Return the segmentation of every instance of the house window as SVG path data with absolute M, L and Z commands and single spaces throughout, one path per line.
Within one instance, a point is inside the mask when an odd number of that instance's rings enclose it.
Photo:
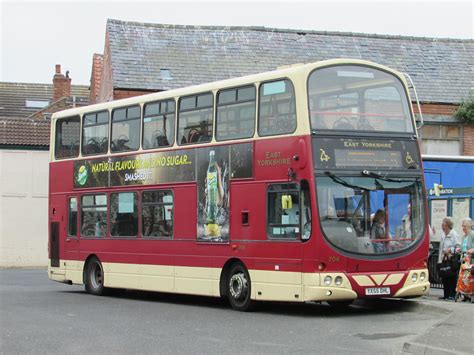
M 422 154 L 437 155 L 460 155 L 462 146 L 461 137 L 462 137 L 461 126 L 453 124 L 448 125 L 434 124 L 426 124 L 421 128 L 422 148 Z
M 49 104 L 49 100 L 32 100 L 26 99 L 26 100 L 25 104 L 26 108 L 30 108 L 39 109 L 47 107 Z
M 172 78 L 171 74 L 171 70 L 169 69 L 160 69 L 160 74 L 161 78 L 167 80 L 171 80 Z

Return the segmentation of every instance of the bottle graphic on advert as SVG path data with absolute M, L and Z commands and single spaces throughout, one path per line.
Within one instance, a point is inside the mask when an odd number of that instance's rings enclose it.
M 206 189 L 206 212 L 207 216 L 206 221 L 206 235 L 213 237 L 220 236 L 220 228 L 216 222 L 217 218 L 219 185 L 218 187 L 218 170 L 216 166 L 215 151 L 211 150 L 209 154 L 209 165 L 207 170 Z

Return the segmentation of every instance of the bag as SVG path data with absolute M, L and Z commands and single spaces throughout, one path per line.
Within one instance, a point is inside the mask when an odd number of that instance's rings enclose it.
M 456 261 L 455 258 L 447 259 L 449 258 L 444 258 L 442 262 L 438 265 L 438 273 L 441 278 L 446 278 L 453 277 L 457 275 Z

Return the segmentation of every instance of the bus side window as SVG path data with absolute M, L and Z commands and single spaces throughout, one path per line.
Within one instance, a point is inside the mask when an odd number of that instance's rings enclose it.
M 181 98 L 179 99 L 177 138 L 179 145 L 210 142 L 212 138 L 213 126 L 213 93 L 205 93 Z
M 154 191 L 144 191 L 142 194 L 142 233 L 143 237 L 154 237 L 171 238 L 173 235 L 173 195 L 171 191 L 165 190 L 156 190 Z
M 84 195 L 81 199 L 81 235 L 88 237 L 105 237 L 107 229 L 107 195 L 103 194 L 99 194 L 97 195 Z
M 83 120 L 82 150 L 82 155 L 91 155 L 104 154 L 108 152 L 109 132 L 109 111 L 98 112 L 84 115 Z
M 57 159 L 77 157 L 79 154 L 80 123 L 80 117 L 78 116 L 62 119 L 57 120 L 56 124 L 55 135 L 55 158 Z
M 245 86 L 245 87 L 223 90 L 218 93 L 217 102 L 216 127 L 216 139 L 219 141 L 234 139 L 240 139 L 253 137 L 255 128 L 256 91 L 254 86 Z
M 68 218 L 68 236 L 73 237 L 77 237 L 77 197 L 73 197 L 69 199 Z
M 309 185 L 307 180 L 302 180 L 301 183 L 301 226 L 303 229 L 301 235 L 301 240 L 306 240 L 310 239 L 312 232 L 312 214 L 310 196 Z
M 129 236 L 127 237 L 137 236 L 138 232 L 138 216 L 137 193 L 133 192 L 123 192 L 119 193 L 110 193 L 110 235 L 113 236 Z
M 300 234 L 300 208 L 299 191 L 296 184 L 273 184 L 268 187 L 267 194 L 267 234 L 270 239 L 277 238 L 287 238 L 296 239 Z M 291 203 L 289 202 L 291 198 Z
M 138 150 L 140 143 L 140 129 L 141 109 L 139 105 L 135 105 L 133 106 L 115 109 L 112 114 L 112 127 L 111 152 L 118 152 Z
M 259 111 L 258 132 L 260 136 L 279 135 L 293 133 L 296 129 L 296 120 L 295 97 L 293 85 L 290 80 L 285 79 L 280 81 L 267 82 L 260 85 L 259 94 Z
M 174 142 L 174 130 L 175 108 L 175 102 L 172 100 L 166 100 L 166 101 L 146 103 L 144 109 L 143 134 L 143 140 L 142 145 L 143 149 L 149 149 L 168 146 L 172 145 Z

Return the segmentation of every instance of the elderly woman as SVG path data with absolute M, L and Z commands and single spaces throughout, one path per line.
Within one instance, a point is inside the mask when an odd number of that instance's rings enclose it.
M 450 261 L 454 263 L 455 253 L 456 247 L 459 247 L 460 243 L 458 234 L 453 228 L 454 223 L 451 217 L 445 217 L 442 222 L 441 228 L 442 232 L 439 250 L 438 263 L 439 265 L 444 261 Z M 453 271 L 453 275 L 446 276 L 442 277 L 443 283 L 443 288 L 444 296 L 440 299 L 450 300 L 454 300 L 457 277 L 457 273 Z
M 462 220 L 462 230 L 464 234 L 461 240 L 461 258 L 463 259 L 465 256 L 468 250 L 474 248 L 474 231 L 472 231 L 472 219 L 468 217 L 467 217 Z

